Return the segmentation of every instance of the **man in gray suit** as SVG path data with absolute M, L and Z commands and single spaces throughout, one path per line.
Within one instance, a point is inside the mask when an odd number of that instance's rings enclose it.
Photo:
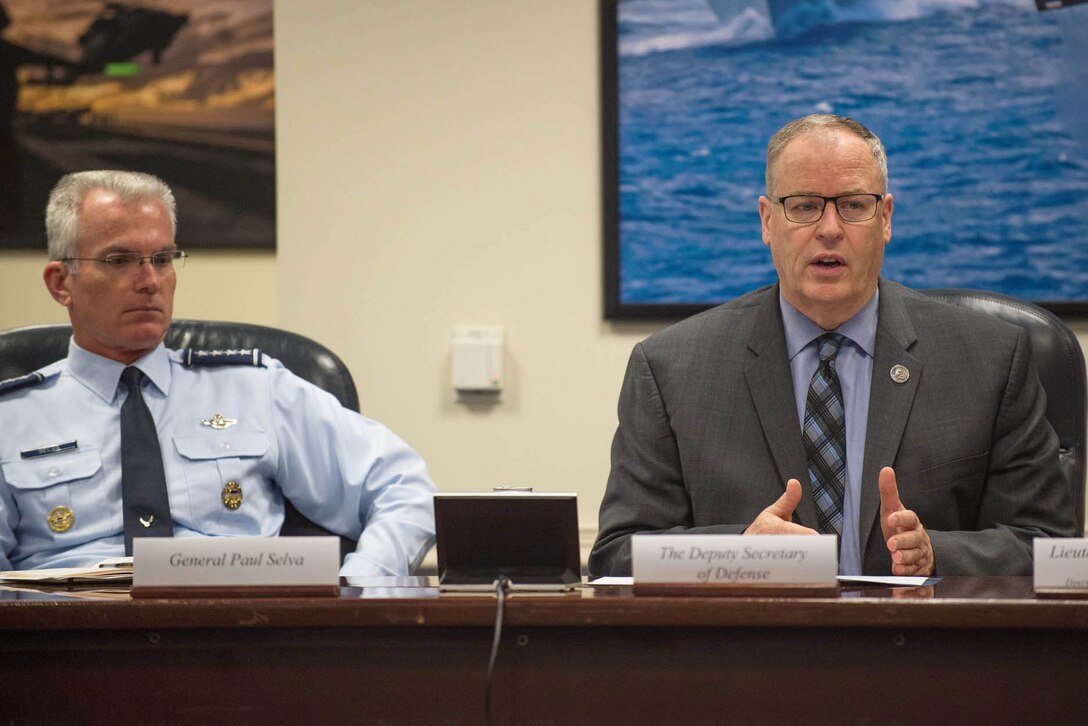
M 765 534 L 839 534 L 841 574 L 1031 574 L 1034 536 L 1076 536 L 1071 493 L 1059 469 L 1057 438 L 1045 417 L 1045 396 L 1036 373 L 1026 332 L 990 317 L 936 301 L 880 277 L 884 249 L 891 237 L 892 195 L 887 193 L 887 161 L 881 141 L 864 126 L 843 116 L 815 115 L 793 121 L 772 137 L 767 150 L 766 195 L 759 199 L 763 241 L 770 248 L 779 282 L 679 323 L 635 346 L 621 391 L 610 476 L 600 512 L 600 530 L 588 564 L 593 575 L 624 575 L 631 571 L 630 536 L 636 533 Z

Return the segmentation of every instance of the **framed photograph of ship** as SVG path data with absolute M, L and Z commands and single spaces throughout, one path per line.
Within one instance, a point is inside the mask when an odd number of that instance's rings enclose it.
M 273 32 L 272 0 L 0 0 L 0 248 L 45 249 L 44 210 L 49 190 L 63 173 L 91 169 L 127 169 L 155 173 L 172 186 L 178 201 L 178 244 L 186 248 L 275 249 L 276 233 Z
M 810 113 L 836 113 L 858 119 L 881 137 L 889 155 L 890 190 L 895 199 L 893 238 L 886 251 L 884 276 L 916 288 L 968 287 L 996 291 L 1039 302 L 1059 313 L 1088 313 L 1088 0 L 601 0 L 604 165 L 605 315 L 609 319 L 683 317 L 775 280 L 770 254 L 761 239 L 757 200 L 764 191 L 764 154 L 768 137 L 789 120 Z

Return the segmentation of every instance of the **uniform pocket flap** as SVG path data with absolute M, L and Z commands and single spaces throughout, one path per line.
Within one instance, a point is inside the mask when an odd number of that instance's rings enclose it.
M 92 477 L 102 468 L 101 454 L 97 449 L 87 449 L 39 459 L 23 461 L 12 461 L 2 464 L 4 478 L 11 487 L 24 490 L 45 488 L 57 484 Z
M 261 432 L 225 432 L 217 434 L 178 436 L 173 439 L 175 447 L 180 455 L 191 460 L 200 460 L 245 457 L 258 457 L 264 455 L 269 447 L 268 434 Z

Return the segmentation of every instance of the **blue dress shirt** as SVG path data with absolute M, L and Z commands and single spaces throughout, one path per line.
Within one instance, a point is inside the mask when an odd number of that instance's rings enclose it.
M 275 536 L 283 524 L 285 495 L 306 516 L 333 532 L 359 540 L 357 550 L 346 557 L 340 574 L 347 576 L 404 575 L 424 557 L 434 540 L 433 485 L 421 457 L 384 426 L 341 406 L 333 396 L 291 373 L 277 360 L 264 356 L 260 365 L 184 366 L 179 353 L 160 346 L 133 363 L 148 377 L 142 392 L 159 434 L 175 536 Z M 120 409 L 127 392 L 118 382 L 125 365 L 84 351 L 72 340 L 67 358 L 41 369 L 42 382 L 0 395 L 0 569 L 81 566 L 124 554 L 121 498 Z M 67 528 L 57 532 L 49 523 L 50 511 L 65 506 L 72 516 Z M 241 487 L 242 502 L 237 508 L 227 507 L 228 482 Z
M 798 414 L 799 426 L 803 424 L 810 381 L 819 363 L 816 339 L 826 332 L 837 332 L 846 337 L 836 359 L 836 369 L 843 392 L 846 434 L 847 479 L 843 505 L 843 529 L 840 543 L 839 574 L 858 575 L 862 573 L 859 528 L 859 515 L 861 483 L 877 323 L 879 290 L 858 313 L 833 331 L 826 331 L 801 313 L 779 295 Z M 865 485 L 877 487 L 875 480 Z

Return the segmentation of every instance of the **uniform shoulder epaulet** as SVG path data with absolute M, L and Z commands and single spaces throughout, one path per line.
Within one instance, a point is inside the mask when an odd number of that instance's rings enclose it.
M 46 376 L 39 372 L 34 372 L 21 376 L 15 377 L 0 381 L 0 395 L 17 390 L 38 384 L 45 380 Z
M 187 367 L 203 367 L 233 365 L 260 367 L 264 366 L 263 356 L 258 348 L 248 349 L 203 350 L 187 348 L 179 351 L 182 363 Z

